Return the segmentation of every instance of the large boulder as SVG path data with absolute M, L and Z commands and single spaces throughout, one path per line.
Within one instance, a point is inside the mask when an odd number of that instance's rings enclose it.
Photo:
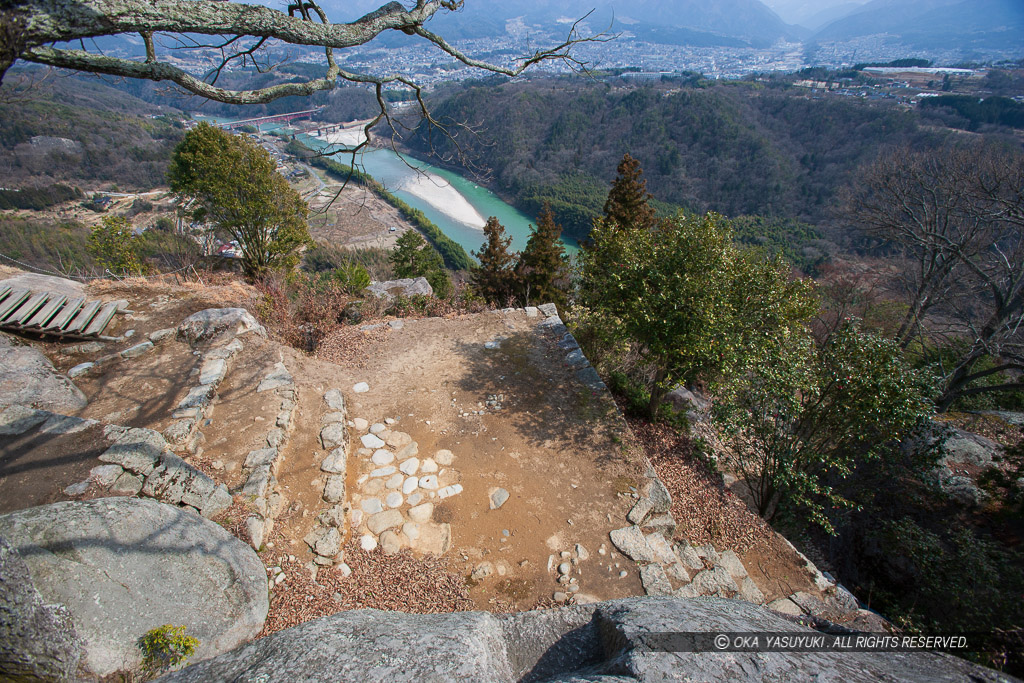
M 1000 456 L 1002 449 L 999 444 L 987 438 L 955 428 L 949 427 L 939 433 L 945 437 L 942 445 L 944 460 L 947 465 L 952 462 L 969 464 L 981 467 L 992 466 L 994 457 Z
M 17 404 L 62 413 L 75 412 L 87 406 L 87 399 L 68 377 L 58 373 L 50 361 L 40 352 L 32 347 L 15 344 L 6 335 L 0 334 L 0 407 Z
M 47 291 L 65 295 L 72 299 L 86 297 L 84 285 L 80 282 L 64 278 L 34 273 L 22 273 L 0 281 L 0 290 L 8 286 L 14 289 L 26 289 L 34 293 Z
M 76 669 L 81 656 L 81 644 L 76 635 L 67 609 L 61 605 L 47 605 L 32 582 L 28 566 L 6 539 L 0 537 L 0 681 L 69 681 Z
M 236 336 L 252 332 L 266 338 L 266 331 L 250 313 L 242 308 L 212 308 L 200 311 L 188 317 L 178 326 L 177 335 L 179 339 L 194 344 L 222 336 Z
M 418 615 L 372 610 L 360 610 L 339 613 L 270 635 L 225 655 L 171 674 L 161 680 L 203 682 L 219 680 L 268 680 L 388 682 L 409 681 L 510 681 L 512 672 L 505 656 L 504 638 L 498 620 L 489 613 L 471 612 L 431 615 Z
M 138 666 L 142 660 L 137 640 L 148 631 L 165 624 L 182 625 L 200 641 L 193 660 L 206 658 L 229 651 L 260 633 L 269 608 L 265 569 L 254 551 L 216 524 L 185 510 L 147 499 L 103 498 L 88 501 L 55 503 L 0 516 L 0 536 L 6 537 L 28 564 L 33 583 L 46 602 L 63 604 L 69 610 L 76 632 L 85 644 L 83 668 L 99 677 Z
M 994 416 L 999 418 L 1011 425 L 1022 427 L 1024 427 L 1024 412 L 1018 412 L 991 410 L 987 410 L 985 411 L 979 411 L 981 414 Z
M 433 296 L 433 291 L 431 285 L 424 277 L 417 277 L 372 283 L 366 290 L 379 298 L 384 298 L 390 301 L 396 296 L 411 297 L 415 295 Z
M 706 419 L 710 411 L 711 403 L 702 395 L 683 386 L 679 386 L 665 395 L 665 402 L 677 413 L 684 413 L 691 422 L 700 421 Z
M 718 632 L 819 634 L 761 607 L 737 600 L 710 598 L 687 599 L 646 597 L 514 614 L 467 613 L 420 615 L 364 610 L 340 613 L 284 630 L 234 651 L 175 672 L 160 680 L 194 682 L 217 680 L 388 681 L 586 681 L 736 681 L 791 680 L 866 681 L 1007 681 L 1009 677 L 953 657 L 928 653 L 776 652 L 717 652 L 709 635 L 707 646 L 687 653 L 686 642 L 658 642 L 659 635 Z

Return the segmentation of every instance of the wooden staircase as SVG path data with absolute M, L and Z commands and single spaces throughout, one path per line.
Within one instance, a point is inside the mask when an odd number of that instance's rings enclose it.
M 25 333 L 30 333 L 61 338 L 82 339 L 112 339 L 101 335 L 115 314 L 127 307 L 125 301 L 104 302 L 97 300 L 90 301 L 82 297 L 70 298 L 66 295 L 44 291 L 37 292 L 5 286 L 0 289 L 0 328 Z

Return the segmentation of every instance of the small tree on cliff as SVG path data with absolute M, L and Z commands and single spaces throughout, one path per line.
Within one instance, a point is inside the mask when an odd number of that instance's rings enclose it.
M 488 241 L 482 250 L 473 254 L 480 262 L 479 266 L 473 267 L 471 271 L 471 282 L 479 294 L 491 304 L 501 306 L 506 304 L 516 291 L 516 278 L 515 266 L 518 255 L 508 252 L 512 240 L 496 217 L 491 216 L 483 229 Z
M 771 521 L 781 509 L 799 509 L 827 531 L 833 532 L 834 510 L 848 509 L 854 504 L 840 493 L 840 484 L 869 462 L 884 457 L 893 443 L 913 432 L 930 413 L 933 378 L 928 373 L 908 368 L 896 343 L 862 331 L 857 321 L 848 321 L 818 346 L 807 332 L 798 330 L 754 357 L 746 369 L 716 390 L 715 417 L 731 446 L 730 464 L 747 485 L 760 515 Z
M 622 228 L 649 228 L 655 223 L 655 213 L 648 203 L 652 196 L 646 191 L 646 182 L 642 177 L 643 171 L 638 161 L 625 153 L 617 168 L 617 176 L 612 186 L 603 209 L 605 220 L 615 224 Z
M 278 172 L 268 152 L 244 137 L 231 134 L 204 122 L 188 132 L 174 151 L 168 171 L 170 186 L 174 192 L 194 200 L 192 218 L 213 224 L 238 241 L 242 252 L 242 264 L 247 277 L 257 277 L 273 269 L 291 269 L 297 263 L 300 249 L 311 242 L 306 224 L 307 206 L 300 196 Z
M 531 227 L 531 235 L 516 267 L 524 303 L 531 301 L 539 303 L 555 303 L 560 306 L 565 305 L 570 284 L 568 263 L 563 244 L 559 241 L 563 229 L 556 223 L 549 204 L 545 203 L 538 217 L 536 227 Z

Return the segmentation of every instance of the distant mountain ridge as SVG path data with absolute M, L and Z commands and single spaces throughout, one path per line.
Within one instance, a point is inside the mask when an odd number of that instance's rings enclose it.
M 645 39 L 660 32 L 670 43 L 689 38 L 709 44 L 722 43 L 732 45 L 768 46 L 781 39 L 796 39 L 807 33 L 804 29 L 788 25 L 759 0 L 635 0 L 629 3 L 622 0 L 554 0 L 547 2 L 532 0 L 511 0 L 495 3 L 470 0 L 459 13 L 441 12 L 430 22 L 431 28 L 453 39 L 505 35 L 507 22 L 519 19 L 526 29 L 556 31 L 567 26 L 566 20 L 574 20 L 589 15 L 585 21 L 591 30 L 628 31 Z M 340 0 L 330 0 L 324 4 L 330 16 L 349 21 L 370 10 L 370 3 L 344 3 Z M 682 33 L 673 29 L 686 29 Z
M 1010 47 L 1024 43 L 1024 4 L 1019 0 L 872 0 L 858 10 L 827 25 L 811 37 L 814 41 L 844 41 L 877 34 L 889 34 L 911 47 L 923 49 L 934 48 L 997 48 Z

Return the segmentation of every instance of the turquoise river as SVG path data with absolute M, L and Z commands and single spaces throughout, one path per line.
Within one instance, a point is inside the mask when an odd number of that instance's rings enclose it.
M 455 219 L 402 188 L 425 174 L 438 176 L 446 180 L 481 217 L 496 216 L 512 239 L 512 249 L 523 250 L 529 237 L 531 224 L 534 220 L 505 202 L 489 190 L 451 171 L 437 167 L 408 155 L 401 156 L 392 149 L 385 147 L 363 152 L 357 156 L 357 167 L 373 177 L 387 189 L 411 206 L 421 211 L 449 237 L 468 251 L 479 251 L 485 240 L 482 230 Z M 319 150 L 339 150 L 343 148 L 305 134 L 297 134 L 296 139 L 309 147 Z M 231 120 L 197 115 L 197 119 L 221 122 L 227 122 Z M 578 245 L 566 239 L 567 252 L 574 253 Z M 336 158 L 340 163 L 348 163 L 349 156 L 342 154 Z M 264 125 L 261 129 L 266 133 L 274 127 Z M 282 132 L 291 132 L 287 127 Z

